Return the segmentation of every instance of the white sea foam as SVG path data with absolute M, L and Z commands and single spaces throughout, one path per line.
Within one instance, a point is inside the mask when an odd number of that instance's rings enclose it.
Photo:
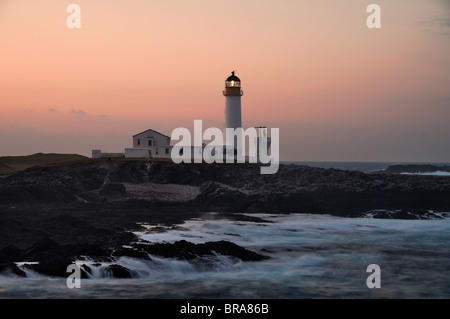
M 219 240 L 227 240 L 272 258 L 258 262 L 241 262 L 226 256 L 209 256 L 199 263 L 155 256 L 151 256 L 151 262 L 122 256 L 115 261 L 97 265 L 91 260 L 79 260 L 77 265 L 88 264 L 93 272 L 92 279 L 81 281 L 82 288 L 69 290 L 65 285 L 65 279 L 45 281 L 41 278 L 22 279 L 18 278 L 1 279 L 0 296 L 50 297 L 115 298 L 313 298 L 449 298 L 448 289 L 450 282 L 446 273 L 450 259 L 450 219 L 430 220 L 389 220 L 365 218 L 343 218 L 324 215 L 304 215 L 300 214 L 282 215 L 256 215 L 270 222 L 262 223 L 219 219 L 191 220 L 174 229 L 163 232 L 139 233 L 141 237 L 152 242 L 172 242 L 182 239 L 197 243 Z M 132 279 L 121 279 L 105 278 L 102 269 L 112 264 L 119 264 L 136 272 L 140 277 Z M 367 264 L 379 264 L 382 271 L 382 289 L 371 290 L 365 285 Z
M 435 171 L 431 172 L 417 172 L 415 173 L 403 172 L 399 174 L 406 175 L 417 175 L 434 176 L 450 176 L 450 172 L 444 171 Z

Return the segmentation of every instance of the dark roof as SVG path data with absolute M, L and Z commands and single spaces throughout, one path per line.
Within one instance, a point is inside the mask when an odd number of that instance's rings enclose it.
M 163 136 L 167 137 L 171 138 L 170 137 L 166 135 L 151 129 L 149 129 L 144 131 L 143 131 L 137 134 L 133 135 L 133 137 L 144 133 L 150 131 L 151 131 L 158 134 Z
M 240 83 L 240 79 L 236 76 L 235 77 L 235 72 L 233 71 L 231 76 L 228 77 L 226 81 L 239 81 Z

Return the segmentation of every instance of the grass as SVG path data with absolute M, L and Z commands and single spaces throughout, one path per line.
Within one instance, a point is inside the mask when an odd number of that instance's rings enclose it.
M 17 171 L 17 170 L 6 164 L 0 162 L 0 174 L 11 174 Z
M 102 158 L 94 159 L 76 154 L 66 154 L 50 153 L 46 154 L 40 153 L 26 156 L 8 156 L 0 157 L 0 175 L 10 175 L 15 173 L 35 166 L 44 167 L 48 167 L 73 164 L 77 163 L 98 162 L 102 162 L 111 160 L 120 162 L 131 161 L 141 161 L 146 159 L 140 158 Z M 176 164 L 169 158 L 151 158 L 151 162 L 162 162 Z M 230 164 L 225 162 L 224 161 L 223 165 Z M 253 164 L 258 166 L 260 164 Z
M 55 153 L 47 154 L 40 153 L 26 156 L 10 156 L 0 157 L 0 175 L 8 175 L 31 167 L 38 166 L 47 167 L 80 162 L 86 162 L 91 160 L 90 158 L 76 154 L 53 154 Z
M 141 161 L 145 159 L 141 158 L 100 158 L 94 159 L 76 154 L 64 154 L 50 153 L 46 154 L 40 153 L 26 156 L 8 156 L 0 157 L 0 175 L 10 175 L 29 168 L 38 166 L 41 167 L 47 167 L 79 163 L 94 162 L 102 162 L 111 160 L 118 161 Z M 171 159 L 157 158 L 152 158 L 151 162 L 172 162 Z

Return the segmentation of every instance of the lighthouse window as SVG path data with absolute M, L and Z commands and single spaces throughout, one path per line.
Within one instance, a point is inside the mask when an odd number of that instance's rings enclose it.
M 226 81 L 226 87 L 231 88 L 238 87 L 239 89 L 240 85 L 240 81 L 236 81 L 232 80 L 233 81 Z

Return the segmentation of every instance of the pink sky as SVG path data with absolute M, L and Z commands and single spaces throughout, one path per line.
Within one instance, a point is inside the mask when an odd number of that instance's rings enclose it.
M 39 152 L 57 152 L 90 155 L 92 148 L 118 152 L 131 145 L 131 136 L 151 127 L 168 135 L 178 126 L 192 127 L 194 119 L 202 119 L 206 125 L 224 127 L 224 99 L 222 92 L 225 80 L 232 70 L 241 78 L 244 92 L 242 103 L 244 127 L 261 125 L 280 128 L 281 160 L 362 161 L 427 161 L 450 162 L 450 3 L 445 0 L 421 0 L 375 1 L 381 8 L 382 29 L 373 30 L 366 27 L 366 7 L 373 2 L 356 0 L 280 1 L 245 0 L 238 2 L 207 0 L 198 1 L 98 0 L 0 0 L 0 155 L 24 155 Z M 81 6 L 81 29 L 68 29 L 66 8 L 71 2 Z

